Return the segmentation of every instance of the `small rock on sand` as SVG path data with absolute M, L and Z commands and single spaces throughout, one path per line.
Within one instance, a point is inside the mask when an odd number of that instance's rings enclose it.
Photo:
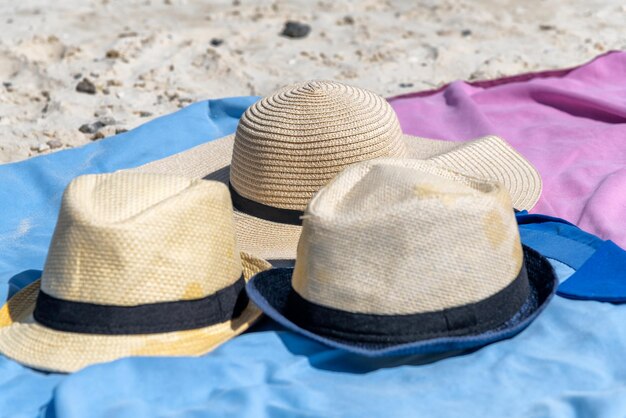
M 210 40 L 210 45 L 214 47 L 217 47 L 223 44 L 224 40 L 219 38 L 214 38 Z
M 281 33 L 282 36 L 289 38 L 296 39 L 306 37 L 310 33 L 311 29 L 309 25 L 294 21 L 287 21 Z
M 115 127 L 111 126 L 106 126 L 99 130 L 93 135 L 92 140 L 98 140 L 107 137 L 115 135 L 117 133 L 117 129 Z
M 111 59 L 115 59 L 120 58 L 120 52 L 116 50 L 111 49 L 106 52 L 106 58 Z
M 89 79 L 85 78 L 83 78 L 83 80 L 79 82 L 76 86 L 76 91 L 79 92 L 88 94 L 92 94 L 92 95 L 96 93 L 96 87 Z
M 46 144 L 51 148 L 49 149 L 56 149 L 62 147 L 63 144 L 58 140 L 56 139 L 48 141 L 47 142 Z
M 84 124 L 79 127 L 79 131 L 86 134 L 91 134 L 95 133 L 101 128 L 105 126 L 105 124 L 99 121 L 89 124 Z
M 109 116 L 104 116 L 100 118 L 99 118 L 98 122 L 99 122 L 105 126 L 109 125 L 113 125 L 117 123 L 115 119 L 113 117 Z

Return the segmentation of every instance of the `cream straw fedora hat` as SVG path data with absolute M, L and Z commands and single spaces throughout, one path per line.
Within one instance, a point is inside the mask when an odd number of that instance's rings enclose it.
M 257 272 L 270 267 L 267 262 L 239 252 L 235 237 L 231 200 L 227 189 L 222 183 L 156 174 L 117 173 L 81 176 L 71 182 L 64 194 L 58 220 L 41 279 L 16 294 L 0 309 L 0 353 L 33 368 L 51 371 L 72 372 L 89 365 L 128 356 L 162 356 L 201 355 L 244 331 L 260 316 L 260 311 L 245 297 L 245 281 Z
M 430 159 L 440 166 L 476 176 L 501 181 L 511 194 L 516 209 L 529 209 L 536 203 L 541 191 L 541 179 L 533 166 L 500 138 L 491 136 L 464 143 L 433 140 L 403 135 L 396 115 L 385 99 L 369 91 L 330 81 L 310 81 L 282 89 L 252 105 L 242 116 L 235 134 L 196 147 L 176 155 L 146 165 L 135 170 L 144 172 L 167 173 L 221 181 L 230 185 L 234 205 L 237 234 L 243 250 L 269 260 L 294 259 L 301 228 L 300 215 L 313 195 L 347 166 L 360 161 L 384 157 Z
M 445 352 L 472 348 L 510 337 L 524 329 L 544 308 L 555 291 L 557 280 L 549 261 L 533 250 L 522 246 L 508 191 L 500 183 L 465 176 L 440 168 L 430 161 L 382 159 L 358 164 L 348 168 L 313 198 L 305 211 L 303 227 L 294 269 L 273 269 L 258 274 L 246 285 L 249 296 L 266 314 L 290 329 L 332 346 L 371 356 Z

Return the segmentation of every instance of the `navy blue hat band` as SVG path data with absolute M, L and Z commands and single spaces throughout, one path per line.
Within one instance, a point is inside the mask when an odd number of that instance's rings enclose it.
M 322 306 L 304 299 L 292 288 L 286 306 L 285 315 L 298 325 L 312 332 L 330 339 L 339 339 L 346 342 L 393 345 L 446 336 L 459 336 L 481 333 L 495 328 L 513 317 L 527 299 L 530 291 L 527 271 L 524 263 L 519 273 L 509 285 L 492 296 L 478 302 L 434 312 L 397 315 L 384 315 L 355 313 Z

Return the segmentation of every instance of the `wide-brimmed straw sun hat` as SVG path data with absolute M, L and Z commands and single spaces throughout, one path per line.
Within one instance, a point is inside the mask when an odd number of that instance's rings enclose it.
M 294 259 L 301 228 L 300 216 L 313 194 L 349 165 L 361 161 L 384 157 L 430 159 L 440 166 L 479 177 L 500 181 L 511 193 L 513 206 L 519 210 L 532 208 L 541 194 L 541 179 L 532 165 L 500 138 L 491 136 L 463 143 L 427 139 L 403 135 L 396 115 L 385 99 L 369 91 L 332 81 L 309 81 L 282 89 L 250 106 L 242 116 L 235 134 L 204 144 L 170 157 L 139 167 L 138 171 L 175 174 L 221 181 L 230 185 L 234 205 L 237 234 L 243 250 L 269 260 Z
M 499 183 L 465 176 L 437 167 L 433 162 L 410 160 L 379 160 L 357 164 L 348 168 L 315 196 L 306 208 L 295 268 L 274 269 L 257 274 L 247 285 L 248 295 L 266 314 L 290 329 L 331 346 L 370 356 L 435 353 L 468 349 L 510 337 L 524 329 L 545 307 L 555 290 L 557 280 L 549 261 L 533 250 L 522 246 L 508 191 Z
M 235 237 L 231 200 L 227 189 L 222 183 L 156 174 L 116 173 L 101 175 L 84 175 L 73 180 L 65 191 L 60 212 L 41 279 L 16 294 L 0 309 L 0 353 L 32 368 L 50 371 L 72 372 L 88 365 L 128 356 L 166 356 L 201 355 L 247 329 L 262 314 L 245 296 L 245 281 L 258 272 L 271 266 L 267 262 L 239 252 Z

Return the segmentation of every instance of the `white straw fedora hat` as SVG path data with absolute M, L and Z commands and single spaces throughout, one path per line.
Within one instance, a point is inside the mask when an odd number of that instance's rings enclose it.
M 541 179 L 532 165 L 500 138 L 491 136 L 463 143 L 433 140 L 403 135 L 396 115 L 385 99 L 369 91 L 332 81 L 309 81 L 282 89 L 250 106 L 242 116 L 235 134 L 196 147 L 176 155 L 139 167 L 137 171 L 174 174 L 221 181 L 230 185 L 234 205 L 237 234 L 243 250 L 269 260 L 294 259 L 301 226 L 300 217 L 310 198 L 348 165 L 361 161 L 384 157 L 430 159 L 440 166 L 484 178 L 501 181 L 509 191 L 516 209 L 531 209 L 538 199 L 541 191 Z
M 313 198 L 306 209 L 295 267 L 269 270 L 256 275 L 247 285 L 248 295 L 266 314 L 290 329 L 335 347 L 370 356 L 447 352 L 477 347 L 512 336 L 524 329 L 545 307 L 555 290 L 558 281 L 549 262 L 534 250 L 522 246 L 508 191 L 499 183 L 465 176 L 440 168 L 427 160 L 382 160 L 359 163 L 348 168 Z
M 260 316 L 260 311 L 245 297 L 245 281 L 257 272 L 270 267 L 267 262 L 239 252 L 235 237 L 231 200 L 227 189 L 222 183 L 156 174 L 117 173 L 113 174 L 80 176 L 71 182 L 64 194 L 59 216 L 41 279 L 16 294 L 0 309 L 0 353 L 30 367 L 51 371 L 72 372 L 88 365 L 128 356 L 166 356 L 201 355 L 244 331 Z

